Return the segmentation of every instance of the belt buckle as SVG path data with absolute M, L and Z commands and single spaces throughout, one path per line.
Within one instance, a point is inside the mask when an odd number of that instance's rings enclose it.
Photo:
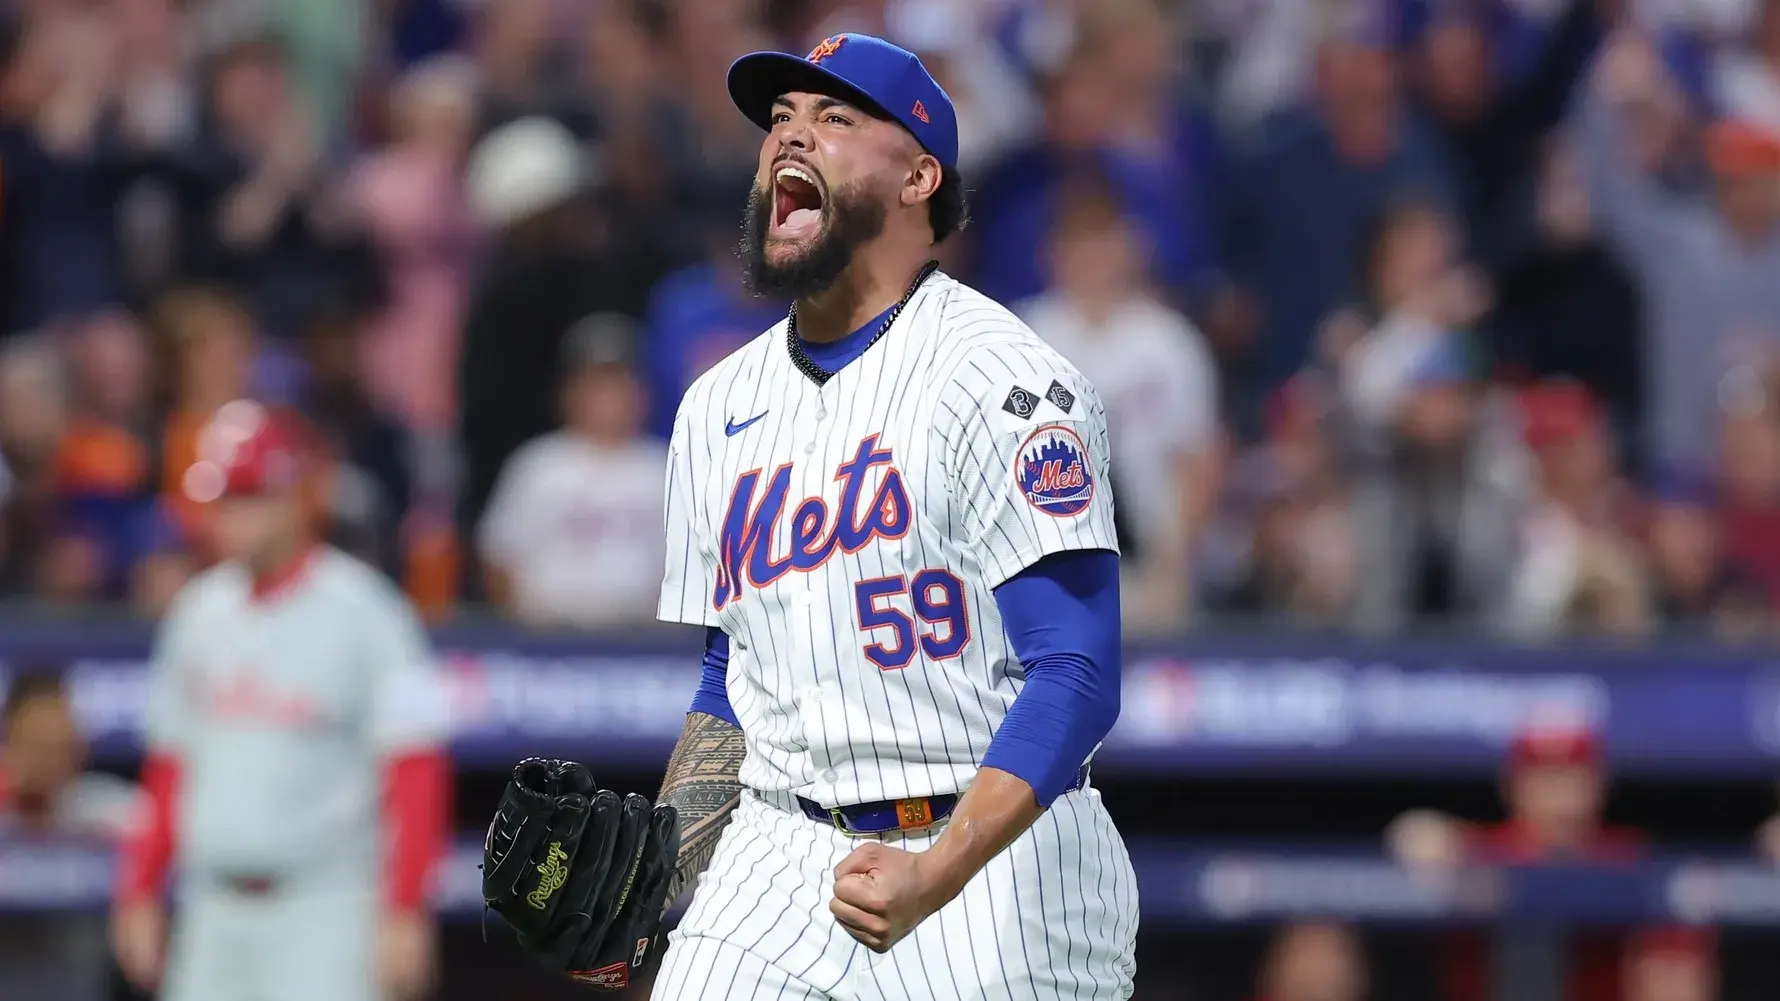
M 852 829 L 841 808 L 829 808 L 831 824 L 846 837 L 858 839 L 871 836 Z

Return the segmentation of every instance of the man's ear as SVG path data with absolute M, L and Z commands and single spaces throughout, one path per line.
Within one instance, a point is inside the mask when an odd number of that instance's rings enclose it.
M 943 179 L 943 169 L 935 157 L 924 153 L 918 158 L 906 179 L 901 194 L 901 204 L 910 207 L 923 203 L 932 198 L 937 191 Z

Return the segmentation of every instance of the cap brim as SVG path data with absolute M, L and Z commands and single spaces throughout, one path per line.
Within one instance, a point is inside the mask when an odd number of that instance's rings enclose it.
M 841 99 L 879 117 L 894 120 L 878 103 L 840 76 L 798 56 L 779 52 L 756 52 L 738 58 L 728 70 L 727 85 L 732 101 L 748 119 L 764 130 L 772 130 L 772 110 L 776 101 L 785 94 L 799 91 L 824 94 Z

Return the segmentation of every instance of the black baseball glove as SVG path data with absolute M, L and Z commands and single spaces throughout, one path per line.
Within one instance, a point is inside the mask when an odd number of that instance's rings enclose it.
M 673 806 L 652 806 L 645 796 L 600 790 L 588 770 L 576 762 L 532 758 L 517 765 L 486 836 L 482 881 L 484 902 L 514 928 L 522 945 L 552 968 L 588 985 L 615 988 L 627 986 L 655 953 L 660 922 L 679 847 L 678 817 Z

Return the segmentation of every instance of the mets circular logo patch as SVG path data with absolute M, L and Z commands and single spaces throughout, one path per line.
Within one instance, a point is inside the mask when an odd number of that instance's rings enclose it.
M 1053 517 L 1072 517 L 1087 509 L 1094 493 L 1094 479 L 1090 471 L 1086 447 L 1078 434 L 1066 425 L 1052 424 L 1038 429 L 1028 436 L 1021 446 L 1015 460 L 1014 474 L 1022 492 L 1032 506 Z

